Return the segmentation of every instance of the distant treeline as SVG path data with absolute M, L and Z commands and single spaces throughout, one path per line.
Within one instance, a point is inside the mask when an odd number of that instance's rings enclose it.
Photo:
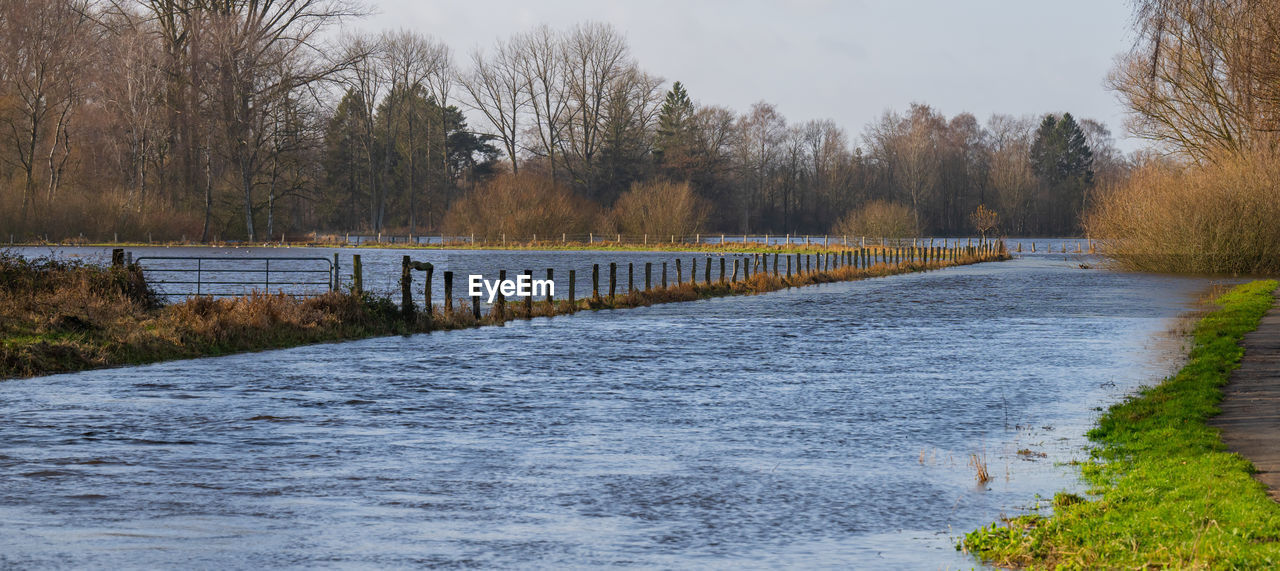
M 343 35 L 341 25 L 364 14 L 364 7 L 339 0 L 125 0 L 5 0 L 0 9 L 0 229 L 17 236 L 224 239 L 258 240 L 315 230 L 419 233 L 505 224 L 551 232 L 584 230 L 644 232 L 650 227 L 752 233 L 824 233 L 870 204 L 880 211 L 906 207 L 914 234 L 972 233 L 971 214 L 981 204 L 999 213 L 998 233 L 1052 235 L 1075 234 L 1097 187 L 1126 179 L 1128 166 L 1102 123 L 1057 112 L 1039 117 L 992 116 L 984 123 L 966 112 L 949 118 L 923 103 L 885 114 L 855 139 L 829 119 L 790 123 L 773 105 L 761 102 L 742 112 L 695 100 L 680 82 L 669 83 L 641 69 L 622 34 L 608 24 L 584 23 L 564 30 L 540 26 L 459 58 L 450 47 L 418 32 Z M 573 220 L 507 220 L 548 205 L 555 211 L 575 213 Z

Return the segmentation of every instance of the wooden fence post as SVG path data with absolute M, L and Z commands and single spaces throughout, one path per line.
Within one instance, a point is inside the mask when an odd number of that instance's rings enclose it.
M 402 266 L 401 281 L 402 305 L 401 310 L 403 321 L 410 322 L 413 316 L 413 304 L 411 296 L 410 256 L 404 255 L 402 258 Z
M 614 300 L 616 292 L 616 272 L 617 266 L 616 262 L 611 262 L 609 268 L 609 299 L 611 303 Z
M 444 289 L 444 311 L 447 317 L 453 313 L 453 271 L 446 271 L 443 273 Z
M 496 302 L 491 310 L 491 316 L 496 311 L 498 314 L 500 323 L 501 322 L 505 321 L 505 296 L 501 290 L 501 283 L 506 281 L 506 270 L 500 270 L 499 273 L 499 289 L 498 287 Z
M 733 266 L 733 270 L 731 279 L 731 283 L 736 283 L 738 280 L 738 275 L 740 262 L 739 258 L 735 257 Z
M 600 299 L 599 288 L 599 264 L 593 264 L 592 275 L 592 297 L 595 301 Z
M 576 283 L 576 270 L 570 268 L 569 273 L 569 285 L 568 300 L 571 307 L 571 311 L 574 310 Z
M 743 280 L 747 282 L 750 278 L 751 268 L 751 264 L 744 260 L 743 267 L 743 271 L 744 275 Z
M 652 262 L 645 262 L 645 284 L 644 291 L 649 292 L 651 287 Z
M 634 282 L 634 263 L 630 262 L 628 264 L 628 295 L 635 291 Z
M 480 296 L 471 296 L 473 317 L 478 322 L 481 318 L 481 300 Z
M 726 260 L 722 255 L 720 258 L 720 266 L 719 283 L 724 285 L 726 277 Z
M 353 275 L 353 293 L 357 296 L 361 296 L 363 292 L 362 283 L 362 278 L 363 276 L 361 255 L 355 254 L 353 257 Z
M 667 262 L 663 261 L 662 264 L 662 272 L 661 276 L 662 286 L 664 289 L 668 287 Z
M 712 266 L 712 259 L 709 255 L 706 261 L 704 272 L 704 284 L 709 286 L 711 282 Z
M 676 284 L 683 284 L 682 274 L 681 259 L 677 258 L 675 261 L 676 277 Z
M 111 263 L 113 268 L 123 268 L 124 264 L 124 249 L 120 248 L 116 248 L 112 250 Z
M 551 308 L 553 314 L 554 312 L 554 274 L 552 268 L 548 268 L 546 272 L 547 280 L 548 284 L 547 289 L 546 301 Z
M 424 304 L 424 308 L 429 324 L 433 319 L 432 287 L 434 268 L 433 264 L 426 263 L 425 272 Z
M 789 253 L 787 257 L 786 270 L 786 279 L 790 280 L 792 273 L 792 259 L 793 255 Z
M 532 270 L 524 270 L 523 274 L 528 277 L 530 285 L 530 290 L 526 296 L 525 295 L 524 303 L 526 314 L 526 318 L 532 318 L 532 312 L 533 293 L 532 288 Z

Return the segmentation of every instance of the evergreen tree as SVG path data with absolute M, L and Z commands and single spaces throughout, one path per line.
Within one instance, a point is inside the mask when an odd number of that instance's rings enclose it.
M 1070 113 L 1064 113 L 1060 118 L 1052 114 L 1046 115 L 1037 130 L 1030 151 L 1031 166 L 1040 184 L 1038 205 L 1044 222 L 1040 232 L 1052 234 L 1074 233 L 1078 229 L 1079 217 L 1086 205 L 1089 190 L 1093 187 L 1093 156 L 1083 131 Z
M 341 100 L 328 124 L 325 134 L 324 169 L 324 198 L 318 210 L 323 224 L 336 228 L 359 228 L 361 222 L 368 219 L 364 212 L 372 191 L 375 173 L 372 169 L 373 157 L 367 135 L 369 131 L 369 118 L 361 96 L 355 90 L 348 90 Z
M 678 167 L 688 153 L 690 124 L 694 111 L 694 106 L 681 82 L 676 81 L 666 96 L 658 117 L 657 133 L 654 143 L 654 154 L 659 164 L 669 169 Z

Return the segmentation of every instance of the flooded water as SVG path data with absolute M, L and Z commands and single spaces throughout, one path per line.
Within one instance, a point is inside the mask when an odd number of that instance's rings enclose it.
M 1080 489 L 1068 461 L 1084 457 L 1082 436 L 1102 407 L 1163 374 L 1176 360 L 1163 335 L 1209 284 L 1208 280 L 1083 270 L 1074 256 L 1036 255 L 1005 262 L 730 298 L 517 322 L 500 327 L 379 339 L 2 382 L 0 397 L 0 567 L 295 567 L 535 566 L 956 568 L 978 563 L 953 549 L 957 536 L 1064 488 Z M 969 463 L 973 453 L 985 458 L 992 481 L 979 486 Z

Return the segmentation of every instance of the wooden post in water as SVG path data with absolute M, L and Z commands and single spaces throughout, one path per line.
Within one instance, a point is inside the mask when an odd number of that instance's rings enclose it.
M 124 263 L 124 249 L 120 248 L 116 248 L 112 250 L 111 264 L 113 268 L 123 268 L 125 264 Z
M 481 300 L 480 296 L 471 296 L 473 318 L 478 322 L 481 318 Z
M 712 259 L 709 255 L 706 260 L 704 271 L 704 284 L 709 286 L 711 282 L 712 266 Z
M 401 282 L 402 304 L 401 311 L 402 317 L 405 322 L 411 322 L 413 315 L 413 304 L 411 296 L 410 256 L 404 255 L 402 258 L 402 270 L 400 284 Z
M 750 281 L 751 268 L 751 264 L 744 260 L 743 267 L 743 281 Z M 756 260 L 758 264 L 758 257 Z
M 432 263 L 425 263 L 425 271 L 424 307 L 429 324 L 433 319 L 432 287 L 434 267 Z
M 691 276 L 690 283 L 696 286 L 697 268 L 697 261 L 696 257 L 691 258 Z
M 651 282 L 652 266 L 652 262 L 645 262 L 645 282 L 644 291 L 649 292 L 651 289 Z
M 774 252 L 773 261 L 773 274 L 775 278 L 779 276 L 779 258 L 780 254 Z
M 616 280 L 617 266 L 616 262 L 611 262 L 609 266 L 610 271 L 609 274 L 609 289 L 608 293 L 610 302 L 614 300 L 616 292 Z
M 499 322 L 505 321 L 505 297 L 501 290 L 500 285 L 496 296 L 496 302 L 491 309 L 491 315 L 497 312 Z M 499 275 L 499 283 L 506 281 L 506 270 L 500 270 Z
M 592 275 L 592 300 L 600 300 L 599 285 L 599 264 L 593 264 Z
M 547 304 L 551 307 L 551 311 L 554 315 L 554 273 L 552 268 L 548 268 L 546 272 L 547 280 L 548 283 L 546 299 Z
M 526 318 L 532 317 L 532 301 L 533 303 L 532 286 L 530 288 L 529 294 L 525 296 L 524 303 L 526 314 Z M 527 276 L 530 284 L 532 284 L 532 270 L 524 270 L 523 275 Z
M 353 292 L 357 297 L 363 294 L 362 282 L 362 266 L 361 255 L 355 254 L 353 257 L 353 266 L 352 270 L 353 284 Z
M 678 285 L 683 283 L 682 274 L 681 259 L 677 258 L 675 261 L 676 279 L 676 284 Z
M 444 294 L 445 298 L 444 303 L 444 311 L 446 316 L 450 316 L 453 311 L 453 271 L 446 271 L 443 273 L 444 289 Z
M 569 304 L 572 311 L 576 309 L 575 304 L 576 274 L 576 270 L 570 268 L 568 278 L 569 282 L 568 299 Z
M 628 262 L 628 295 L 635 291 L 634 282 L 634 263 Z
M 786 279 L 790 281 L 792 274 L 792 260 L 793 254 L 788 254 L 786 261 L 787 261 L 786 266 Z
M 740 259 L 735 257 L 733 266 L 733 270 L 731 279 L 731 283 L 736 283 L 738 280 L 738 275 L 739 269 Z
M 724 285 L 726 278 L 726 259 L 721 255 L 720 260 L 720 266 L 719 283 Z

